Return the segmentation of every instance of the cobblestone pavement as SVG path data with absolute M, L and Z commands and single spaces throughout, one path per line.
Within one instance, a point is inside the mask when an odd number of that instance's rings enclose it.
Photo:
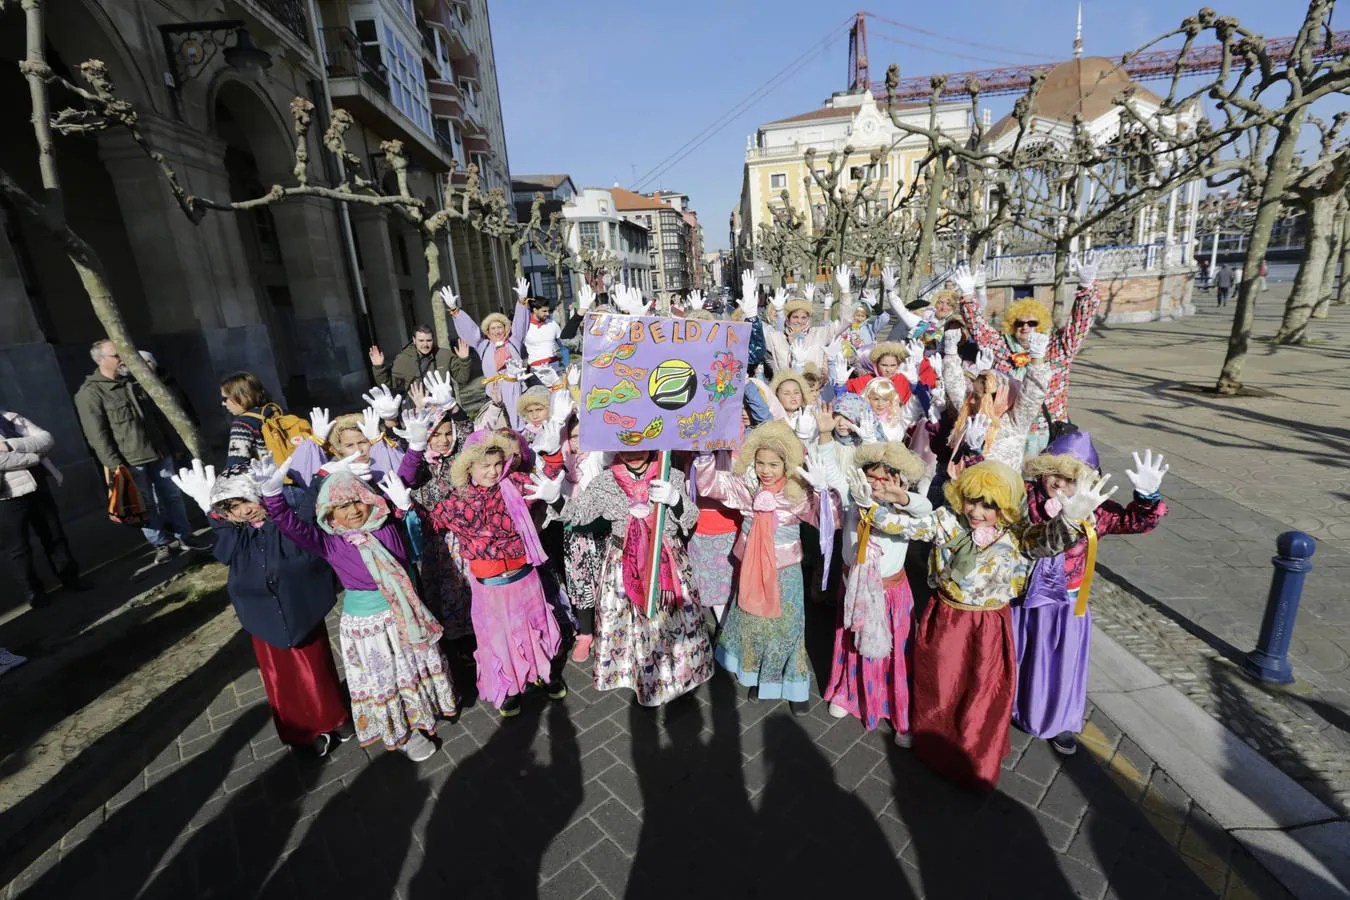
M 258 675 L 252 671 L 229 686 L 147 766 L 39 856 L 0 896 L 217 898 L 338 896 L 356 898 L 655 898 L 696 893 L 711 897 L 821 897 L 842 885 L 885 889 L 889 898 L 1107 897 L 1131 900 L 1202 897 L 1273 898 L 1287 896 L 1252 858 L 1100 712 L 1093 711 L 1080 754 L 1065 760 L 1016 731 L 999 791 L 987 797 L 970 795 L 933 775 L 891 741 L 889 730 L 866 734 L 855 720 L 833 721 L 819 700 L 808 717 L 793 718 L 781 704 L 751 702 L 722 672 L 695 694 L 660 711 L 636 707 L 627 692 L 598 693 L 578 666 L 568 664 L 571 694 L 562 704 L 531 696 L 518 719 L 504 721 L 480 705 L 440 728 L 441 750 L 420 766 L 397 754 L 346 744 L 321 762 L 283 748 L 270 725 Z M 812 610 L 809 645 L 827 651 L 832 634 L 826 611 Z
M 1344 586 L 1350 579 L 1350 404 L 1344 401 L 1344 369 L 1350 354 L 1350 309 L 1333 307 L 1331 318 L 1314 323 L 1311 346 L 1276 349 L 1257 341 L 1244 371 L 1244 381 L 1275 396 L 1226 399 L 1179 389 L 1186 385 L 1213 385 L 1225 351 L 1231 310 L 1215 311 L 1201 294 L 1201 314 L 1181 321 L 1101 328 L 1094 332 L 1074 368 L 1071 407 L 1073 420 L 1093 433 L 1106 468 L 1123 483 L 1131 449 L 1149 447 L 1164 452 L 1172 469 L 1162 487 L 1171 511 L 1154 533 L 1143 536 L 1113 536 L 1102 542 L 1101 567 L 1159 609 L 1186 626 L 1191 636 L 1176 629 L 1149 645 L 1117 635 L 1128 647 L 1174 681 L 1190 681 L 1187 692 L 1287 770 L 1347 808 L 1346 749 L 1350 732 L 1350 610 Z M 1286 698 L 1241 689 L 1231 664 L 1255 646 L 1266 601 L 1277 535 L 1292 528 L 1307 531 L 1319 541 L 1290 648 L 1297 683 Z M 1288 286 L 1277 286 L 1261 300 L 1256 335 L 1273 334 Z M 1244 719 L 1249 699 L 1266 711 Z

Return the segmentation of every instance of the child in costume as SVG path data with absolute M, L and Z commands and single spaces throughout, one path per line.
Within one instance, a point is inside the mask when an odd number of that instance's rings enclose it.
M 810 388 L 803 375 L 790 369 L 780 369 L 770 387 L 773 394 L 783 409 L 786 422 L 803 444 L 814 444 L 819 436 L 819 430 L 814 410 L 808 403 Z
M 1050 741 L 1053 749 L 1066 756 L 1077 751 L 1077 733 L 1082 730 L 1086 703 L 1092 614 L 1088 602 L 1098 537 L 1109 534 L 1143 534 L 1151 531 L 1168 511 L 1158 490 L 1168 468 L 1150 449 L 1143 458 L 1134 453 L 1136 470 L 1126 472 L 1134 487 L 1134 498 L 1126 507 L 1110 500 L 1098 507 L 1082 537 L 1060 555 L 1035 560 L 1024 596 L 1012 609 L 1018 664 L 1018 686 L 1013 722 L 1032 736 Z M 1099 475 L 1099 458 L 1088 432 L 1074 431 L 1053 440 L 1043 453 L 1027 460 L 1023 466 L 1029 522 L 1040 524 L 1059 513 L 1057 492 L 1069 497 Z
M 845 592 L 836 629 L 834 658 L 828 688 L 823 692 L 832 717 L 841 718 L 851 715 L 862 720 L 868 731 L 876 729 L 883 718 L 891 720 L 897 745 L 909 747 L 909 690 L 906 660 L 914 601 L 904 568 L 909 540 L 885 527 L 896 517 L 921 518 L 933 512 L 931 504 L 919 493 L 910 493 L 907 505 L 900 506 L 876 497 L 890 497 L 918 482 L 924 475 L 923 463 L 900 443 L 869 443 L 858 448 L 847 471 L 847 494 L 851 499 L 846 512 L 844 558 L 849 561 Z
M 944 335 L 943 382 L 947 399 L 958 412 L 948 440 L 952 453 L 947 472 L 953 477 L 964 467 L 982 459 L 995 459 L 1015 470 L 1020 469 L 1031 429 L 1040 416 L 1050 371 L 1045 358 L 1049 337 L 1036 332 L 1026 337 L 1029 357 L 1019 388 L 991 370 L 980 371 L 968 382 L 957 349 L 959 332 L 950 329 Z
M 324 618 L 336 602 L 331 570 L 325 560 L 302 549 L 269 519 L 255 482 L 243 471 L 216 479 L 214 469 L 194 459 L 191 469 L 181 469 L 174 480 L 184 494 L 195 499 L 215 533 L 214 557 L 229 568 L 227 589 L 242 628 L 249 633 L 278 737 L 289 746 L 311 748 L 321 757 L 337 744 L 354 736 L 351 718 L 332 656 Z
M 581 528 L 565 525 L 563 529 L 563 559 L 565 563 L 565 587 L 577 624 L 576 637 L 571 656 L 574 662 L 582 663 L 589 659 L 595 635 L 596 607 L 601 592 L 605 550 L 609 531 L 598 522 L 596 528 Z M 566 440 L 564 496 L 567 502 L 581 494 L 595 477 L 609 465 L 604 452 L 581 451 L 579 445 L 579 424 L 574 417 L 570 422 Z
M 697 521 L 698 509 L 688 498 L 684 478 L 658 479 L 657 454 L 650 451 L 625 451 L 614 454 L 613 462 L 568 501 L 560 516 L 575 530 L 593 529 L 598 536 L 607 532 L 596 617 L 594 685 L 598 690 L 633 689 L 639 704 L 653 707 L 669 702 L 707 681 L 713 673 L 712 652 L 684 542 Z M 667 506 L 655 589 L 659 592 L 654 614 L 649 618 L 646 607 L 650 576 L 644 563 L 649 560 L 658 504 Z
M 924 763 L 956 782 L 991 791 L 997 783 L 1002 758 L 1010 749 L 1009 733 L 1017 680 L 1010 603 L 1023 592 L 1032 558 L 1060 554 L 1078 539 L 1077 526 L 1111 493 L 1102 493 L 1104 481 L 1081 485 L 1072 498 L 1059 497 L 1061 514 L 1033 526 L 1023 522 L 1023 484 L 1019 474 L 1002 463 L 989 460 L 967 468 L 943 487 L 949 505 L 918 519 L 898 516 L 874 523 L 872 528 L 932 544 L 928 581 L 935 591 L 915 630 L 911 669 L 913 676 L 911 725 L 915 752 Z M 896 487 L 873 493 L 898 507 L 907 507 L 913 495 Z
M 443 630 L 419 598 L 407 569 L 408 555 L 400 522 L 395 518 L 390 503 L 349 471 L 338 471 L 323 480 L 316 505 L 317 526 L 300 520 L 281 496 L 287 465 L 277 466 L 269 460 L 253 463 L 253 475 L 267 512 L 279 530 L 303 550 L 328 560 L 345 590 L 339 630 L 341 650 L 357 733 L 363 746 L 382 741 L 388 750 L 401 749 L 415 762 L 429 758 L 436 750 L 428 735 L 433 734 L 438 716 L 454 717 L 458 710 L 449 670 L 437 643 Z M 400 507 L 411 506 L 411 499 L 397 477 L 390 474 L 382 485 Z
M 1045 399 L 1027 437 L 1025 455 L 1037 455 L 1050 440 L 1050 422 L 1068 422 L 1067 403 L 1071 365 L 1100 308 L 1101 296 L 1095 280 L 1097 265 L 1095 255 L 1089 253 L 1077 262 L 1079 284 L 1068 319 L 1064 325 L 1051 331 L 1053 324 L 1050 313 L 1039 301 L 1029 298 L 1015 302 L 1004 312 L 1002 333 L 989 325 L 975 296 L 977 276 L 963 265 L 953 277 L 959 290 L 961 314 L 979 346 L 994 353 L 994 369 L 1016 380 L 1024 380 L 1031 357 L 1030 336 L 1038 333 L 1050 337 L 1044 355 L 1048 373 Z
M 837 320 L 812 327 L 811 320 L 813 306 L 811 297 L 789 300 L 787 291 L 782 289 L 776 292 L 772 300 L 775 318 L 774 327 L 764 327 L 764 339 L 776 374 L 791 370 L 800 373 L 808 362 L 814 363 L 821 372 L 827 371 L 827 352 L 829 347 L 847 328 L 853 314 L 852 303 L 847 300 L 851 273 L 847 266 L 839 266 L 834 273 L 840 287 L 840 313 Z M 813 294 L 814 285 L 807 288 Z
M 432 420 L 426 450 L 418 467 L 409 481 L 415 506 L 421 510 L 420 518 L 423 538 L 423 552 L 420 568 L 424 597 L 444 629 L 443 640 L 450 646 L 474 635 L 471 620 L 471 588 L 467 563 L 460 552 L 459 539 L 454 532 L 439 525 L 429 513 L 454 490 L 450 475 L 453 461 L 461 451 L 469 432 L 469 423 L 456 421 L 447 409 L 441 408 Z
M 802 525 L 816 525 L 821 517 L 813 490 L 826 490 L 822 475 L 802 469 L 805 455 L 801 442 L 786 423 L 773 420 L 749 431 L 735 459 L 734 474 L 716 470 L 711 455 L 701 456 L 694 465 L 698 492 L 742 513 L 743 523 L 735 547 L 739 568 L 736 604 L 727 611 L 716 646 L 716 660 L 762 700 L 787 699 L 794 714 L 805 714 L 809 708 L 810 670 L 804 642 L 805 618 Z
M 446 286 L 439 295 L 452 315 L 458 335 L 473 347 L 480 357 L 489 401 L 480 412 L 475 424 L 479 429 L 494 428 L 507 421 L 513 429 L 520 429 L 522 424 L 517 404 L 530 370 L 522 357 L 523 341 L 529 326 L 531 315 L 527 297 L 529 284 L 522 279 L 516 284 L 517 302 L 512 320 L 496 311 L 484 317 L 479 328 L 459 306 L 459 298 Z
M 520 697 L 530 685 L 545 682 L 550 699 L 564 700 L 568 690 L 560 677 L 552 678 L 552 664 L 561 645 L 561 632 L 551 612 L 538 569 L 548 561 L 526 503 L 530 501 L 556 502 L 561 493 L 561 469 L 545 468 L 546 477 L 508 470 L 519 447 L 510 437 L 481 431 L 470 438 L 463 452 L 452 463 L 450 480 L 454 490 L 429 512 L 437 526 L 457 535 L 461 557 L 469 563 L 472 589 L 472 622 L 477 644 L 475 654 L 478 694 L 507 718 L 519 712 Z

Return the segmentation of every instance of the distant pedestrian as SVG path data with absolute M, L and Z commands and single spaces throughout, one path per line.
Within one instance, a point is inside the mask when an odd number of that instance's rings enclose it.
M 1198 278 L 1199 286 L 1203 289 L 1209 289 L 1211 282 L 1211 277 L 1210 264 L 1208 259 L 1202 258 L 1198 260 Z
M 1221 308 L 1225 306 L 1235 280 L 1235 273 L 1226 263 L 1221 265 L 1215 277 L 1215 283 L 1217 290 L 1217 307 Z
M 1268 267 L 1265 259 L 1263 257 L 1259 264 L 1258 277 L 1258 286 L 1260 291 L 1265 292 L 1269 291 L 1268 280 Z
M 61 474 L 46 458 L 54 446 L 53 435 L 17 413 L 0 410 L 0 554 L 11 560 L 11 584 L 17 584 L 19 596 L 34 607 L 44 600 L 44 592 L 35 570 L 29 530 L 36 534 L 53 568 L 68 589 L 83 589 L 47 480 L 50 475 L 60 483 Z
M 142 529 L 147 540 L 156 548 L 155 564 L 167 562 L 173 551 L 184 552 L 201 548 L 191 542 L 192 533 L 180 492 L 171 479 L 174 474 L 171 443 L 166 434 L 168 427 L 141 386 L 127 372 L 113 343 L 105 339 L 94 343 L 89 351 L 98 369 L 88 376 L 75 395 L 75 404 L 84 434 L 111 485 L 113 471 L 125 466 L 129 470 L 150 518 Z

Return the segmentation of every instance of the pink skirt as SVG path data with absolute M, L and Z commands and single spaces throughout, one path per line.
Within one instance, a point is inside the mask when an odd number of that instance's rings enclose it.
M 477 647 L 474 654 L 477 670 L 477 686 L 480 697 L 498 708 L 508 696 L 523 693 L 528 686 L 550 678 L 551 663 L 560 648 L 561 636 L 557 622 L 550 610 L 537 571 L 531 570 L 525 577 L 508 585 L 488 585 L 473 578 L 471 616 Z
M 909 729 L 909 690 L 906 658 L 912 622 L 913 597 L 903 570 L 895 576 L 884 581 L 887 620 L 891 629 L 893 645 L 891 654 L 885 658 L 869 659 L 862 656 L 855 645 L 853 632 L 842 626 L 843 606 L 839 605 L 834 657 L 829 685 L 823 696 L 827 701 L 845 709 L 853 716 L 862 720 L 867 730 L 875 730 L 883 719 L 889 719 L 897 733 L 907 733 Z

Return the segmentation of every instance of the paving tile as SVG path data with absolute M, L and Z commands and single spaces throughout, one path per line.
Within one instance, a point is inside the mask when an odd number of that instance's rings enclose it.
M 1061 760 L 1050 748 L 1048 742 L 1038 740 L 1032 742 L 1026 749 L 1013 771 L 1041 785 L 1049 786 L 1060 768 Z
M 601 805 L 591 812 L 590 818 L 627 856 L 636 853 L 642 828 L 642 821 L 617 800 L 611 799 Z
M 617 897 L 624 896 L 627 887 L 632 861 L 631 857 L 623 852 L 614 841 L 605 838 L 590 848 L 581 859 L 586 868 L 593 874 L 610 894 Z
M 1061 770 L 1045 793 L 1037 806 L 1039 810 L 1070 826 L 1076 826 L 1089 808 L 1089 796 L 1073 779 L 1069 774 Z
M 625 765 L 620 764 L 613 766 L 600 775 L 598 779 L 612 795 L 620 801 L 631 811 L 640 814 L 643 806 L 643 799 L 637 776 Z
M 597 884 L 596 876 L 587 868 L 581 860 L 577 860 L 541 885 L 539 889 L 539 900 L 576 900 Z
M 580 858 L 594 845 L 605 838 L 605 833 L 590 819 L 584 819 L 574 822 L 552 840 L 542 856 L 540 866 L 540 876 L 544 879 L 549 879 L 572 861 Z M 608 815 L 609 806 L 596 812 L 600 816 Z M 615 821 L 611 815 L 611 821 Z

